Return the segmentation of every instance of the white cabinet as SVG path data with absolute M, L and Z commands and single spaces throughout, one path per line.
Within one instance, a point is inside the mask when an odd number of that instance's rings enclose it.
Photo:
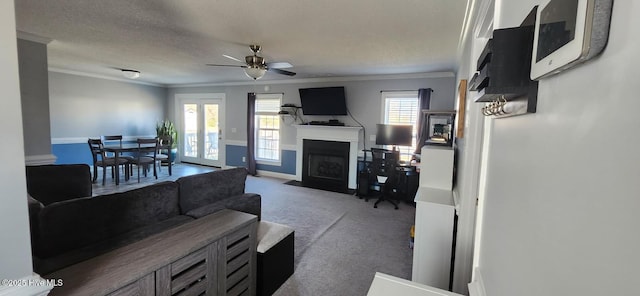
M 453 157 L 453 149 L 429 146 L 424 146 L 422 152 L 420 178 L 420 186 L 415 197 L 416 207 L 415 231 L 412 273 L 412 281 L 445 290 L 449 289 L 451 269 L 452 265 L 453 243 L 456 219 L 456 214 L 452 191 Z
M 375 275 L 369 290 L 367 296 L 384 296 L 391 295 L 414 296 L 464 296 L 462 295 L 450 292 L 440 289 L 424 285 L 378 272 Z
M 419 186 L 422 187 L 436 188 L 446 190 L 452 190 L 453 174 L 454 152 L 453 147 L 429 146 L 424 146 L 421 151 L 420 175 Z

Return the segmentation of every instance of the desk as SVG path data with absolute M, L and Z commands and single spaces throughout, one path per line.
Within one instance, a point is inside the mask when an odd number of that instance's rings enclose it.
M 125 143 L 121 145 L 114 145 L 104 146 L 104 151 L 114 153 L 115 162 L 117 163 L 119 159 L 121 153 L 126 152 L 137 152 L 139 147 L 137 143 Z M 169 153 L 168 154 L 168 165 L 171 166 L 171 155 L 170 151 L 171 147 L 167 145 L 159 145 L 158 150 L 168 149 Z M 119 169 L 115 169 L 115 175 L 116 185 L 119 185 Z
M 400 200 L 407 202 L 413 202 L 416 193 L 418 189 L 419 172 L 417 170 L 415 165 L 407 164 L 398 164 L 396 168 L 396 176 L 398 179 L 398 185 L 396 189 Z M 358 196 L 363 197 L 368 196 L 370 190 L 373 185 L 370 179 L 368 172 L 369 167 L 372 161 L 371 158 L 367 158 L 359 157 L 357 163 L 358 175 L 357 192 Z

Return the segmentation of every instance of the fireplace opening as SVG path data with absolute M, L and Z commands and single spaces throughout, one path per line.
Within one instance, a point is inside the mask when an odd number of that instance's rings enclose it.
M 303 157 L 302 180 L 302 185 L 308 187 L 340 192 L 347 192 L 348 188 L 349 164 L 349 158 L 350 142 L 345 142 L 314 140 L 305 139 L 303 142 Z

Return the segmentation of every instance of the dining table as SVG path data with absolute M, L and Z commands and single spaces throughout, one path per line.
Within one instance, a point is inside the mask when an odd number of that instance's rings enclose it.
M 122 153 L 129 152 L 137 152 L 140 146 L 136 143 L 123 143 L 119 145 L 105 145 L 103 148 L 105 152 L 110 152 L 114 154 L 115 162 L 117 164 Z M 115 179 L 116 185 L 119 185 L 119 169 L 116 169 L 114 175 L 115 173 Z M 161 151 L 165 149 L 171 150 L 169 149 L 172 148 L 167 145 L 158 145 L 158 151 Z M 172 160 L 171 157 L 171 153 L 168 153 L 168 161 L 169 171 L 171 171 L 171 164 Z M 127 177 L 128 180 L 128 176 Z

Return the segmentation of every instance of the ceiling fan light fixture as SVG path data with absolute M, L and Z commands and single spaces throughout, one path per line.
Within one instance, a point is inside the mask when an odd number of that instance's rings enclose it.
M 266 72 L 266 70 L 265 68 L 253 67 L 248 67 L 244 69 L 247 76 L 254 79 L 255 80 L 262 78 Z
M 124 69 L 122 69 L 122 75 L 127 78 L 130 79 L 135 79 L 139 77 L 140 76 L 140 72 L 136 70 Z

